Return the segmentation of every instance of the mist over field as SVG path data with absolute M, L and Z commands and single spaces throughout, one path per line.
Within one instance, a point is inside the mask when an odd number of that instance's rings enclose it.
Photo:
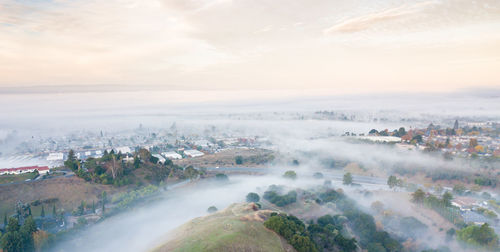
M 71 0 L 0 0 L 0 252 L 166 251 L 379 252 L 465 252 L 500 251 L 500 32 L 500 1 L 496 0 L 357 0 L 258 0 Z
M 274 163 L 266 165 L 267 172 L 258 176 L 230 175 L 230 183 L 220 185 L 215 182 L 205 181 L 176 189 L 167 189 L 159 200 L 105 219 L 55 246 L 51 251 L 147 251 L 164 242 L 168 237 L 170 232 L 193 218 L 206 215 L 206 210 L 210 205 L 223 209 L 234 203 L 244 202 L 247 192 L 263 193 L 269 185 L 285 185 L 290 188 L 317 188 L 323 184 L 323 180 L 312 179 L 314 173 L 321 172 L 332 179 L 332 188 L 341 188 L 367 211 L 371 213 L 370 205 L 377 200 L 383 202 L 387 209 L 404 215 L 412 213 L 413 205 L 383 193 L 390 190 L 382 178 L 372 183 L 363 184 L 362 190 L 342 185 L 341 170 L 328 170 L 324 160 L 346 160 L 370 170 L 375 167 L 386 174 L 392 174 L 395 167 L 409 167 L 416 170 L 432 170 L 447 169 L 466 172 L 471 166 L 470 162 L 458 159 L 446 160 L 437 155 L 431 155 L 387 145 L 365 144 L 341 136 L 348 132 L 365 135 L 372 129 L 389 129 L 426 127 L 429 123 L 450 125 L 456 120 L 500 120 L 499 92 L 495 92 L 468 94 L 373 95 L 344 97 L 291 98 L 260 100 L 249 98 L 239 101 L 199 101 L 173 102 L 168 99 L 169 93 L 155 94 L 153 98 L 142 93 L 124 93 L 127 99 L 138 97 L 130 102 L 124 102 L 119 95 L 106 93 L 97 94 L 99 102 L 88 102 L 90 94 L 82 93 L 70 93 L 54 94 L 58 99 L 49 103 L 43 102 L 50 95 L 42 94 L 29 94 L 22 99 L 38 100 L 43 106 L 35 106 L 18 100 L 17 94 L 2 95 L 2 116 L 9 119 L 1 121 L 2 136 L 0 145 L 5 156 L 16 145 L 30 138 L 49 137 L 84 134 L 97 134 L 101 131 L 111 135 L 127 135 L 141 127 L 150 132 L 169 130 L 175 125 L 176 134 L 180 136 L 257 136 L 269 139 L 273 144 L 272 149 L 282 157 Z M 313 117 L 317 111 L 334 111 L 343 115 L 345 119 L 326 120 Z M 297 172 L 299 178 L 291 183 L 282 177 L 283 172 L 291 169 Z M 429 246 L 446 246 L 446 242 L 440 238 L 433 238 Z M 373 196 L 363 197 L 363 190 L 374 191 Z M 291 164 L 293 158 L 301 162 L 297 167 Z M 488 190 L 494 197 L 498 196 L 497 191 Z M 112 100 L 105 100 L 106 96 L 114 96 Z M 432 230 L 425 237 L 432 237 Z M 368 172 L 363 176 L 375 176 Z

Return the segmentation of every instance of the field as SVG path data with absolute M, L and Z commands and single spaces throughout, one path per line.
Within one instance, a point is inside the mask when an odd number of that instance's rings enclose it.
M 264 227 L 263 222 L 269 215 L 271 211 L 254 211 L 251 204 L 235 204 L 224 210 L 208 216 L 195 219 L 175 230 L 168 236 L 172 236 L 165 243 L 152 250 L 156 252 L 167 251 L 296 251 L 290 246 L 280 236 Z
M 200 157 L 190 158 L 179 160 L 175 160 L 174 163 L 181 166 L 186 166 L 191 165 L 196 168 L 225 167 L 234 167 L 238 166 L 245 167 L 256 167 L 261 166 L 274 159 L 273 153 L 271 151 L 262 149 L 242 149 L 231 149 L 222 151 L 218 153 L 205 155 Z M 243 164 L 237 164 L 234 157 L 241 156 L 243 160 Z
M 26 181 L 24 180 L 30 179 L 30 180 L 35 178 L 37 174 L 33 173 L 22 173 L 24 174 L 15 175 L 11 175 L 9 174 L 0 176 L 0 184 L 12 183 Z
M 27 183 L 13 184 L 4 185 L 0 186 L 0 214 L 14 214 L 16 203 L 20 200 L 24 203 L 31 203 L 37 200 L 43 201 L 56 198 L 57 200 L 55 204 L 58 211 L 68 211 L 70 212 L 84 200 L 89 203 L 98 201 L 98 197 L 103 191 L 107 191 L 109 196 L 117 191 L 117 189 L 107 185 L 103 185 L 85 182 L 84 180 L 76 177 L 59 177 L 57 178 L 35 181 Z M 40 214 L 41 209 L 41 205 L 32 208 L 33 214 L 36 216 Z M 45 204 L 45 213 L 50 214 L 52 210 L 53 204 Z

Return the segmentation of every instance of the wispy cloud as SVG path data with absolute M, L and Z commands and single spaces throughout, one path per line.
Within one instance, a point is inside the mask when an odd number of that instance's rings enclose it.
M 423 2 L 412 4 L 406 4 L 396 7 L 360 16 L 348 19 L 324 30 L 324 34 L 341 33 L 349 33 L 356 32 L 368 29 L 377 24 L 390 20 L 398 19 L 402 18 L 424 11 L 428 7 L 438 3 L 434 1 L 429 1 L 427 2 Z

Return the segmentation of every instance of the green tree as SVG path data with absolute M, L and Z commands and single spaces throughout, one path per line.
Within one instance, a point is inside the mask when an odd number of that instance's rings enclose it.
M 343 179 L 343 184 L 346 185 L 351 185 L 353 182 L 353 178 L 351 174 L 352 173 L 347 172 L 349 173 L 344 174 Z
M 462 241 L 469 244 L 479 246 L 490 249 L 493 251 L 498 248 L 498 243 L 499 239 L 492 228 L 486 223 L 480 226 L 471 225 L 464 228 L 458 231 L 457 232 L 457 236 L 458 240 Z
M 466 187 L 462 184 L 458 184 L 453 187 L 453 192 L 456 194 L 461 195 L 466 191 Z
M 419 189 L 415 191 L 412 195 L 412 201 L 418 204 L 422 204 L 424 200 L 425 196 L 425 192 L 423 190 Z
M 391 189 L 398 185 L 399 183 L 400 185 L 400 180 L 395 176 L 391 175 L 388 179 L 387 183 L 388 185 Z
M 217 211 L 218 209 L 214 206 L 210 206 L 207 210 L 208 213 L 213 213 Z
M 451 200 L 453 199 L 453 195 L 449 192 L 448 191 L 444 193 L 442 197 L 443 204 L 448 207 L 451 206 Z
M 21 226 L 20 231 L 22 242 L 23 251 L 32 251 L 34 250 L 34 246 L 33 233 L 37 231 L 37 228 L 35 222 L 32 217 L 33 216 L 29 216 L 25 221 L 23 225 Z
M 42 218 L 45 217 L 45 213 L 44 206 L 42 203 L 41 215 L 40 215 Z
M 92 205 L 92 213 L 95 213 L 96 211 L 95 207 L 95 203 L 93 200 Z
M 7 221 L 7 215 L 8 214 L 4 213 L 4 228 L 7 227 L 8 222 Z
M 2 236 L 1 245 L 4 251 L 9 252 L 19 252 L 23 251 L 23 240 L 20 232 L 20 228 L 19 224 L 18 219 L 14 218 L 10 218 L 9 217 L 8 222 L 6 229 L 6 233 Z
M 31 216 L 32 214 L 31 208 L 32 207 L 28 206 L 28 215 Z
M 247 194 L 246 199 L 247 202 L 258 202 L 260 201 L 260 197 L 257 193 L 251 192 Z
M 56 208 L 54 203 L 53 206 L 52 211 L 52 215 L 55 219 L 56 215 Z
M 298 177 L 297 176 L 296 172 L 292 170 L 289 170 L 285 172 L 283 176 L 285 178 L 294 180 Z
M 235 159 L 236 164 L 240 165 L 243 164 L 243 157 L 241 156 L 236 156 Z

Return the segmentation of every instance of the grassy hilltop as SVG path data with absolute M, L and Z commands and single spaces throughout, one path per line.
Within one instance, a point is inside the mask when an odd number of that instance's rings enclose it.
M 170 233 L 167 241 L 153 250 L 154 252 L 173 251 L 296 251 L 278 235 L 272 231 L 264 227 L 263 223 L 270 215 L 272 211 L 264 210 L 258 210 L 251 202 L 250 204 L 234 204 L 223 210 L 205 217 L 197 218 L 182 226 Z

